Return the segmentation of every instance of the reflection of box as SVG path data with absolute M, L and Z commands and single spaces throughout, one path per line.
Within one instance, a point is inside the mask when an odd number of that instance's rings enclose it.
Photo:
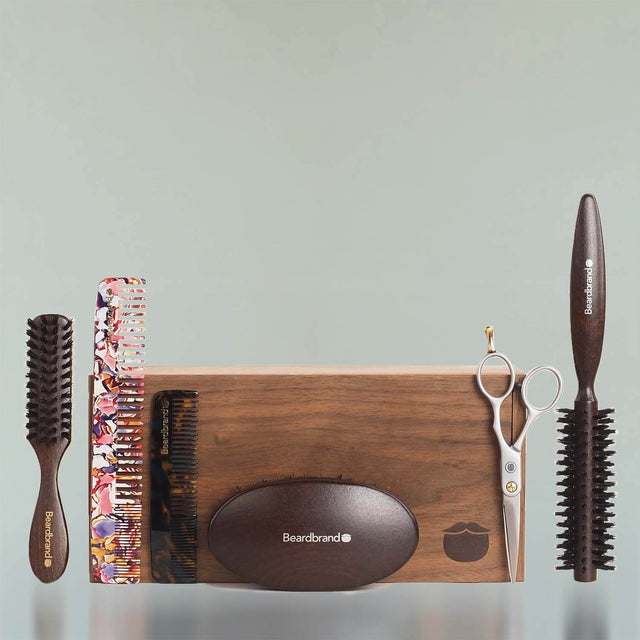
M 477 389 L 474 367 L 308 367 L 255 367 L 175 368 L 148 367 L 145 371 L 145 446 L 148 451 L 152 398 L 161 389 L 187 389 L 199 392 L 198 469 L 198 582 L 235 582 L 240 580 L 220 565 L 208 550 L 207 531 L 211 517 L 222 503 L 240 490 L 264 481 L 301 476 L 343 478 L 389 491 L 413 510 L 421 535 L 414 556 L 387 582 L 484 582 L 508 581 L 499 475 L 499 448 L 491 427 L 491 407 Z M 523 425 L 524 413 L 517 391 L 503 404 L 502 421 L 505 436 L 511 443 Z M 149 463 L 145 452 L 144 546 L 142 556 L 142 581 L 151 582 L 149 538 Z M 484 380 L 488 390 L 496 393 L 507 386 L 506 368 L 486 368 Z M 520 546 L 519 580 L 524 578 L 524 542 Z

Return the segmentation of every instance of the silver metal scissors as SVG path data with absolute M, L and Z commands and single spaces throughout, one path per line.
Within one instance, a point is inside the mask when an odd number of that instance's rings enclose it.
M 503 437 L 500 421 L 500 409 L 503 402 L 513 391 L 516 380 L 515 369 L 506 355 L 495 351 L 493 341 L 493 328 L 487 327 L 485 331 L 489 340 L 489 351 L 479 364 L 477 371 L 477 380 L 480 390 L 489 401 L 493 411 L 493 422 L 492 426 L 500 447 L 501 488 L 503 495 L 503 513 L 505 532 L 506 549 L 510 581 L 515 583 L 517 572 L 520 537 L 522 474 L 522 449 L 528 430 L 540 415 L 552 410 L 558 402 L 562 389 L 562 379 L 560 374 L 555 368 L 548 366 L 539 366 L 529 371 L 525 376 L 521 384 L 520 393 L 526 409 L 525 423 L 519 436 L 513 444 L 509 445 Z M 483 366 L 493 357 L 503 361 L 509 369 L 510 380 L 507 390 L 500 396 L 493 396 L 485 388 L 482 381 Z M 535 375 L 543 371 L 551 373 L 557 381 L 557 391 L 552 401 L 544 407 L 537 407 L 528 401 L 527 392 L 529 383 Z

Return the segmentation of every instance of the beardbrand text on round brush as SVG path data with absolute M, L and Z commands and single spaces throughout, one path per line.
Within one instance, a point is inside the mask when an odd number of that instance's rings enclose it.
M 31 526 L 29 542 L 29 559 L 34 574 L 42 581 L 48 583 L 56 580 L 64 573 L 68 558 L 68 539 L 67 528 L 58 488 L 58 470 L 61 458 L 71 441 L 72 332 L 72 321 L 62 315 L 46 314 L 28 320 L 27 363 L 27 437 L 36 452 L 40 464 L 41 478 L 39 493 Z
M 588 582 L 596 580 L 598 569 L 613 570 L 613 536 L 611 532 L 613 513 L 613 475 L 612 448 L 614 431 L 611 417 L 612 409 L 599 410 L 594 385 L 602 350 L 605 322 L 606 284 L 604 250 L 600 217 L 595 197 L 589 194 L 582 197 L 579 208 L 573 246 L 570 291 L 570 312 L 573 353 L 578 383 L 578 391 L 573 410 L 560 408 L 560 469 L 558 515 L 564 519 L 560 521 L 558 569 L 573 569 L 575 581 Z

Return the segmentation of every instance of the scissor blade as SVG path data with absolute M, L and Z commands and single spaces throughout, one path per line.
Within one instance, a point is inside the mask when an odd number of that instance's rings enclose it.
M 511 497 L 505 495 L 503 498 L 503 514 L 505 530 L 505 536 L 507 557 L 510 581 L 515 583 L 517 574 L 520 533 L 520 496 Z

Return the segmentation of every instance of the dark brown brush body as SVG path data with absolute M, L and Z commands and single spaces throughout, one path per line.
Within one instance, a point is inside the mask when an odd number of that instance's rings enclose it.
M 241 578 L 274 589 L 308 591 L 325 591 L 350 589 L 385 579 L 400 569 L 413 555 L 419 540 L 418 526 L 412 511 L 396 497 L 385 491 L 360 484 L 323 478 L 315 478 L 269 483 L 234 495 L 217 510 L 210 522 L 208 533 L 209 547 L 219 563 Z
M 606 300 L 606 282 L 604 249 L 599 211 L 595 198 L 588 193 L 581 199 L 576 225 L 571 266 L 570 311 L 573 354 L 578 383 L 578 392 L 573 409 L 560 409 L 561 436 L 559 493 L 561 510 L 556 514 L 564 518 L 559 524 L 562 531 L 559 535 L 560 562 L 559 569 L 573 569 L 575 580 L 585 582 L 596 581 L 598 569 L 613 570 L 611 523 L 613 503 L 612 456 L 611 446 L 613 433 L 611 414 L 613 409 L 600 410 L 594 389 L 594 383 L 600 360 L 604 335 Z
M 43 582 L 54 582 L 64 573 L 68 558 L 68 537 L 66 523 L 58 488 L 58 470 L 62 456 L 70 443 L 71 435 L 72 336 L 72 321 L 61 315 L 47 314 L 28 320 L 27 363 L 27 437 L 36 452 L 40 464 L 41 478 L 39 493 L 30 531 L 29 546 L 29 559 L 34 574 Z

